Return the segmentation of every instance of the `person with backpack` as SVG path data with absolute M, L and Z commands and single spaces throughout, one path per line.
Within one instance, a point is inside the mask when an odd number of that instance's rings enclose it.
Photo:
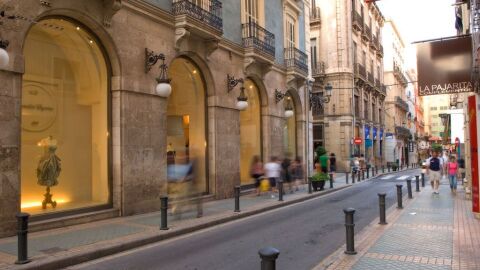
M 440 180 L 442 176 L 444 167 L 443 158 L 439 157 L 439 155 L 442 151 L 440 146 L 432 146 L 432 157 L 428 158 L 426 162 L 426 168 L 427 174 L 431 184 L 433 191 L 434 194 L 439 194 L 439 188 Z
M 452 156 L 451 155 L 450 160 L 447 164 L 448 175 L 450 184 L 451 192 L 455 194 L 457 189 L 457 178 L 458 165 L 454 156 Z

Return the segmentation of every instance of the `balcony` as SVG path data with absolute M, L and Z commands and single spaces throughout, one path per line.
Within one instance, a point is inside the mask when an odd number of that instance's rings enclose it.
M 397 137 L 408 138 L 410 135 L 410 130 L 407 128 L 401 126 L 397 126 L 396 125 L 395 130 Z
M 387 89 L 386 85 L 382 84 L 381 89 L 381 91 L 386 97 L 387 93 Z
M 374 81 L 374 85 L 379 91 L 381 88 L 381 83 L 379 79 L 375 79 Z
M 288 47 L 290 48 L 285 48 L 284 53 L 285 63 L 287 70 L 287 75 L 292 75 L 297 78 L 304 78 L 307 76 L 308 72 L 308 67 L 307 60 L 308 58 L 306 54 L 298 49 L 294 47 Z
M 317 62 L 312 64 L 312 76 L 315 77 L 321 77 L 325 76 L 326 65 L 325 62 Z
M 357 12 L 356 11 L 352 11 L 352 27 L 353 29 L 361 32 L 363 29 L 364 25 L 363 21 L 363 17 Z
M 374 77 L 372 73 L 370 72 L 368 72 L 367 75 L 367 80 L 369 83 L 369 84 L 373 86 L 374 84 Z
M 271 33 L 254 22 L 249 22 L 251 23 L 242 24 L 242 33 L 243 45 L 245 49 L 254 53 L 262 55 L 270 61 L 273 61 L 275 57 L 275 36 Z
M 397 106 L 406 112 L 408 112 L 409 108 L 408 103 L 401 98 L 400 96 L 395 96 L 395 105 Z
M 354 70 L 355 76 L 360 78 L 365 81 L 366 81 L 367 77 L 366 75 L 366 71 L 365 67 L 361 64 L 360 63 L 356 63 L 354 67 Z
M 377 50 L 379 49 L 379 45 L 380 45 L 378 37 L 374 35 L 372 35 L 372 39 L 370 45 L 370 46 L 373 50 Z
M 366 26 L 364 26 L 364 29 L 362 33 L 362 40 L 366 42 L 370 41 L 371 39 L 371 34 L 372 36 L 371 32 L 370 27 Z
M 402 85 L 406 85 L 408 82 L 408 81 L 403 72 L 403 71 L 400 67 L 396 62 L 393 62 L 393 65 L 394 75 L 397 79 Z
M 311 9 L 310 24 L 310 26 L 315 27 L 315 26 L 319 26 L 321 25 L 320 8 L 318 7 L 316 7 Z
M 384 52 L 383 45 L 379 43 L 378 42 L 378 46 L 377 55 L 378 57 L 383 58 L 384 54 Z
M 202 5 L 198 5 L 190 0 L 173 0 L 172 7 L 172 12 L 174 16 L 175 26 L 175 45 L 176 49 L 187 50 L 195 46 L 184 47 L 189 45 L 189 41 L 195 42 L 196 41 L 190 38 L 191 34 L 201 38 L 207 43 L 214 42 L 213 50 L 209 50 L 208 56 L 215 49 L 218 47 L 218 41 L 220 40 L 223 33 L 222 4 L 219 0 L 204 0 Z M 209 44 L 205 44 L 207 48 L 213 48 Z

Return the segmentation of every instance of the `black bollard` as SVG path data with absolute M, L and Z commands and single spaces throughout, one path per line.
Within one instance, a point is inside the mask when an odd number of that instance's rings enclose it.
M 360 182 L 361 180 L 361 172 L 359 171 L 357 171 L 357 182 Z
M 416 175 L 415 177 L 416 191 L 416 192 L 420 192 L 419 176 L 420 175 Z
M 386 166 L 382 165 L 382 173 L 385 173 L 385 167 Z
M 354 241 L 354 225 L 355 227 L 354 221 L 354 217 L 355 209 L 353 208 L 348 208 L 343 210 L 345 214 L 345 218 L 346 236 L 346 247 L 345 254 L 351 255 L 358 254 L 355 250 Z
M 30 262 L 31 260 L 28 259 L 28 238 L 27 240 L 28 232 L 28 220 L 30 215 L 27 213 L 21 212 L 17 214 L 16 213 L 17 223 L 17 242 L 18 254 L 17 259 L 14 264 L 25 264 Z
M 333 187 L 333 173 L 331 173 L 329 174 L 330 178 L 329 176 L 329 181 L 330 189 L 334 188 Z
M 167 219 L 168 201 L 168 196 L 162 196 L 160 197 L 161 205 L 160 210 L 161 218 L 160 222 L 161 220 L 160 230 L 167 230 L 169 229 L 167 225 Z
M 402 189 L 403 185 L 399 184 L 396 185 L 397 189 L 397 208 L 399 209 L 403 209 L 402 196 Z
M 278 201 L 283 201 L 283 197 L 284 191 L 283 181 L 279 181 L 278 183 L 278 187 L 279 197 Z
M 370 177 L 369 173 L 370 169 L 368 166 L 366 169 L 366 178 L 368 179 Z
M 276 249 L 272 247 L 267 247 L 260 249 L 258 252 L 260 256 L 261 260 L 261 270 L 275 270 L 276 268 L 276 260 L 280 254 L 279 250 Z
M 349 184 L 349 172 L 345 172 L 346 176 L 346 184 Z
M 425 187 L 425 175 L 426 174 L 422 173 L 421 174 L 422 187 Z
M 375 174 L 378 175 L 378 166 L 376 166 L 375 169 Z
M 411 181 L 412 181 L 411 179 L 407 179 L 406 182 L 407 182 L 407 186 L 408 198 L 411 199 L 413 198 L 412 192 Z
M 386 219 L 386 205 L 385 203 L 386 193 L 378 193 L 379 201 L 379 209 L 380 213 L 379 214 L 380 220 L 379 224 L 381 225 L 385 225 L 387 224 Z
M 364 182 L 365 178 L 365 171 L 366 170 L 362 169 L 362 179 Z
M 372 167 L 372 177 L 376 176 L 375 175 L 375 167 Z
M 234 189 L 235 206 L 234 212 L 240 212 L 240 188 L 242 187 L 238 186 L 235 186 Z
M 356 183 L 355 182 L 355 179 L 356 175 L 355 171 L 352 171 L 352 184 Z
M 312 194 L 312 178 L 310 177 L 308 177 L 308 184 L 307 182 L 308 186 L 308 194 Z

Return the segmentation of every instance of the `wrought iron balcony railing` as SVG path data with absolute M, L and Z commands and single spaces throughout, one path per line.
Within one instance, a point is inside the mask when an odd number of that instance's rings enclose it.
M 250 22 L 242 25 L 242 33 L 243 43 L 244 47 L 252 47 L 261 51 L 275 58 L 275 37 L 273 33 L 271 33 L 254 22 Z
M 409 108 L 408 103 L 401 98 L 400 96 L 395 96 L 395 104 L 401 108 L 405 111 L 407 112 Z
M 217 0 L 203 0 L 201 5 L 198 5 L 190 0 L 175 0 L 172 4 L 172 11 L 174 15 L 187 15 L 208 25 L 221 32 L 223 32 L 222 7 L 222 3 Z
M 317 24 L 321 22 L 321 18 L 320 9 L 319 7 L 316 7 L 311 9 L 310 23 L 313 24 Z
M 383 84 L 382 84 L 381 88 L 381 92 L 385 95 L 387 95 L 387 86 Z
M 360 31 L 362 31 L 363 27 L 364 27 L 363 18 L 358 12 L 354 11 L 352 11 L 352 26 L 355 30 Z
M 379 42 L 377 36 L 376 36 L 372 34 L 371 42 L 370 43 L 370 47 L 375 50 L 378 49 L 378 44 Z
M 371 40 L 371 36 L 372 34 L 370 28 L 370 27 L 365 25 L 363 29 L 362 35 L 362 39 L 366 41 L 370 41 Z
M 384 53 L 383 45 L 379 43 L 378 45 L 377 56 L 382 57 L 383 57 Z
M 375 79 L 374 82 L 374 86 L 380 90 L 381 86 L 381 83 L 379 79 Z
M 356 63 L 354 67 L 354 71 L 356 76 L 359 77 L 360 77 L 365 80 L 366 80 L 366 71 L 365 67 L 361 64 L 360 63 Z
M 407 128 L 400 126 L 396 126 L 395 129 L 397 136 L 406 137 L 408 137 L 410 134 L 410 130 Z
M 367 75 L 368 82 L 372 85 L 374 85 L 374 77 L 372 73 L 370 72 L 368 72 Z
M 301 71 L 307 73 L 308 71 L 307 56 L 305 53 L 294 47 L 288 47 L 290 48 L 285 48 L 284 53 L 285 60 L 285 64 L 287 68 L 297 68 Z
M 325 71 L 326 67 L 325 62 L 315 62 L 317 63 L 312 63 L 312 76 L 320 76 L 325 75 Z

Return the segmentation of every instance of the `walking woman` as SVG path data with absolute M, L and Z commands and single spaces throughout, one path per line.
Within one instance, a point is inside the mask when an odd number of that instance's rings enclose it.
M 454 156 L 450 156 L 450 160 L 447 164 L 448 174 L 450 185 L 451 191 L 452 193 L 456 193 L 457 187 L 457 175 L 458 165 Z
M 264 173 L 263 170 L 263 165 L 261 161 L 259 155 L 258 157 L 257 155 L 253 157 L 250 170 L 250 175 L 254 180 L 255 187 L 257 192 L 257 196 L 261 195 L 260 194 L 260 180 Z

